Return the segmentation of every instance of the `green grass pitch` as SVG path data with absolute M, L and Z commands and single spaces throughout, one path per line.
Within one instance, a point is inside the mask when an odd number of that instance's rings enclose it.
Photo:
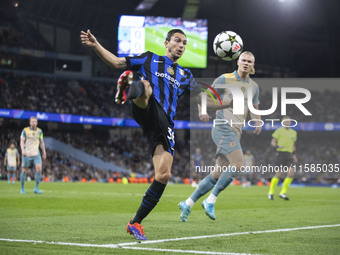
M 178 62 L 180 66 L 187 67 L 202 68 L 206 68 L 207 62 L 207 41 L 200 38 L 199 34 L 194 32 L 184 31 L 188 39 L 188 42 L 183 56 Z M 168 31 L 174 28 L 171 27 L 149 27 L 145 29 L 146 38 L 145 41 L 145 48 L 161 56 L 165 54 L 164 40 Z
M 133 216 L 141 201 L 143 195 L 148 186 L 143 184 L 129 184 L 129 185 L 101 183 L 41 183 L 42 196 L 33 194 L 34 182 L 26 182 L 26 194 L 21 196 L 19 183 L 9 185 L 4 180 L 0 185 L 0 205 L 1 209 L 0 226 L 0 238 L 93 244 L 112 244 L 134 242 L 134 238 L 126 233 L 126 224 Z M 162 198 L 158 205 L 143 222 L 148 240 L 241 232 L 340 224 L 340 189 L 322 188 L 290 188 L 289 193 L 292 201 L 285 201 L 276 197 L 275 201 L 269 201 L 266 196 L 268 189 L 264 187 L 243 188 L 239 186 L 232 186 L 222 192 L 216 203 L 216 221 L 209 220 L 201 206 L 202 197 L 194 207 L 187 223 L 180 222 L 179 215 L 178 202 L 187 198 L 194 189 L 188 185 L 168 185 Z M 239 253 L 264 254 L 340 254 L 340 227 L 323 228 L 273 233 L 251 234 L 177 241 L 149 244 L 138 244 L 133 247 Z M 89 247 L 81 247 L 50 244 L 27 243 L 0 241 L 0 254 L 145 254 L 175 254 L 177 253 L 145 250 L 132 250 Z

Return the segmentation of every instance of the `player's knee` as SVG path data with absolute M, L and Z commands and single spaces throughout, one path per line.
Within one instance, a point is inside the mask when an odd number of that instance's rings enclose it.
M 155 175 L 155 178 L 157 181 L 162 183 L 165 184 L 170 180 L 171 176 L 171 172 L 169 171 L 161 173 Z

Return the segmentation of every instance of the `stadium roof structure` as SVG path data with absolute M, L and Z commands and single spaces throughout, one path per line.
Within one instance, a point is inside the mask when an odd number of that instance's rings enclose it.
M 279 69 L 283 78 L 288 65 L 291 73 L 298 77 L 340 77 L 340 64 L 337 60 L 337 45 L 340 45 L 340 20 L 338 16 L 340 9 L 340 2 L 336 0 L 247 0 L 240 1 L 234 0 L 190 0 L 186 1 L 180 0 L 87 0 L 39 0 L 21 1 L 6 0 L 8 4 L 18 3 L 16 10 L 21 17 L 28 20 L 38 22 L 44 22 L 72 30 L 73 41 L 79 41 L 79 30 L 89 28 L 99 37 L 107 40 L 109 45 L 117 45 L 117 28 L 120 15 L 142 15 L 176 17 L 188 16 L 208 19 L 209 32 L 208 45 L 211 45 L 215 35 L 222 31 L 229 30 L 237 31 L 243 39 L 245 50 L 250 50 L 255 54 L 258 67 L 273 66 Z M 79 45 L 75 42 L 72 51 L 79 51 Z M 209 55 L 213 56 L 212 47 L 208 47 Z M 144 4 L 150 8 L 136 8 Z

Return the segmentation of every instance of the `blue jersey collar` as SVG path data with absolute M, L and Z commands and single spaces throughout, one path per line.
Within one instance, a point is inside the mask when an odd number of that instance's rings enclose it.
M 248 75 L 248 78 L 246 80 L 242 79 L 238 74 L 236 70 L 233 72 L 237 80 L 240 81 L 249 83 L 250 79 Z
M 174 63 L 170 58 L 165 55 L 163 56 L 164 58 L 166 63 L 171 64 L 169 65 L 173 65 L 174 64 L 179 66 L 177 61 L 177 63 Z

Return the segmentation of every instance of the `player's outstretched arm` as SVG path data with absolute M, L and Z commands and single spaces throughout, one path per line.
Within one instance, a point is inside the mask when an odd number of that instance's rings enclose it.
M 87 46 L 92 47 L 97 54 L 105 63 L 114 68 L 119 69 L 125 69 L 127 68 L 126 59 L 124 58 L 119 58 L 107 50 L 99 43 L 95 37 L 90 31 L 88 28 L 87 32 L 81 31 L 80 37 L 81 39 L 82 44 L 86 45 Z

